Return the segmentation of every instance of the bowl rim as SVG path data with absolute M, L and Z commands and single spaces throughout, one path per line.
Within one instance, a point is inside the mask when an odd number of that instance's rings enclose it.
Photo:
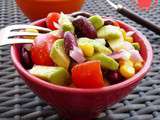
M 133 27 L 123 22 L 118 20 L 117 22 L 119 22 L 130 28 L 134 30 L 138 35 L 139 36 L 143 37 L 143 39 L 142 40 L 147 50 L 147 54 L 146 61 L 142 69 L 132 77 L 124 81 L 113 85 L 107 86 L 100 88 L 85 89 L 81 88 L 74 88 L 68 87 L 52 84 L 46 81 L 42 80 L 41 79 L 36 77 L 32 75 L 26 70 L 24 68 L 20 62 L 17 58 L 15 52 L 16 54 L 16 47 L 15 45 L 11 45 L 11 57 L 14 64 L 17 70 L 18 70 L 21 76 L 22 73 L 22 77 L 23 76 L 30 80 L 30 81 L 38 83 L 38 84 L 51 89 L 56 90 L 67 93 L 69 92 L 72 93 L 81 93 L 85 94 L 89 93 L 91 94 L 105 92 L 111 92 L 109 91 L 120 89 L 135 83 L 136 82 L 140 81 L 148 71 L 151 65 L 153 57 L 153 53 L 151 45 L 144 35 Z M 45 21 L 45 17 L 44 19 L 41 19 L 34 22 L 31 24 L 36 24 L 41 23 Z

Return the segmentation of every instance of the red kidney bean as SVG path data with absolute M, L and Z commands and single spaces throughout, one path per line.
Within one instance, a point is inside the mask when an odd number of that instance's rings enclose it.
M 72 22 L 75 28 L 75 30 L 76 28 L 78 32 L 79 30 L 80 34 L 82 34 L 83 37 L 87 37 L 93 39 L 97 37 L 96 29 L 94 27 L 90 21 L 86 18 L 82 16 L 79 16 L 72 21 Z

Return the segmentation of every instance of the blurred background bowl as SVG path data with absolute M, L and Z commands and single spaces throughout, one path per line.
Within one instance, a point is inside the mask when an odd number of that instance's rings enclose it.
M 84 3 L 86 1 L 84 0 L 16 0 L 17 5 L 18 5 L 25 15 L 32 21 L 42 18 L 46 17 L 46 15 L 50 12 L 59 12 L 63 11 L 65 13 L 71 13 L 77 11 L 79 11 Z

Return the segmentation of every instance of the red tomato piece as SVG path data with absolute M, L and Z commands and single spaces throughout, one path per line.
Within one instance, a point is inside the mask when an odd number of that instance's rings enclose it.
M 95 60 L 93 61 L 89 61 L 84 63 L 78 64 L 74 66 L 73 65 L 72 72 L 72 80 L 74 85 L 79 88 L 98 88 L 103 87 L 105 83 L 104 82 L 102 73 L 100 63 L 100 61 Z
M 120 27 L 118 23 L 119 22 L 113 21 L 113 25 L 119 27 Z
M 47 27 L 51 29 L 52 30 L 56 30 L 57 29 L 54 25 L 53 23 L 56 22 L 57 24 L 60 17 L 60 14 L 56 12 L 52 12 L 48 14 L 46 21 Z
M 50 57 L 50 52 L 52 45 L 54 42 L 55 41 L 58 39 L 57 37 L 50 34 L 44 34 L 37 36 L 32 46 L 31 51 L 31 55 L 33 63 L 39 65 L 52 65 L 54 64 L 51 58 Z

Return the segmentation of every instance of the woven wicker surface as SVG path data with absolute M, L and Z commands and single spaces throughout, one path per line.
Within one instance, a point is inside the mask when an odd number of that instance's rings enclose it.
M 107 115 L 97 119 L 98 120 L 160 120 L 160 70 L 160 36 L 155 34 L 147 29 L 124 17 L 117 13 L 109 6 L 105 0 L 88 0 L 83 8 L 83 10 L 93 13 L 97 13 L 101 15 L 111 16 L 124 21 L 134 26 L 144 34 L 152 44 L 154 52 L 154 59 L 151 70 L 134 91 L 125 98 L 120 102 L 103 112 Z M 0 47 L 0 120 L 33 120 L 60 120 L 54 109 L 49 106 L 37 97 L 24 83 L 16 72 L 11 60 L 10 55 L 10 49 L 9 45 L 4 47 Z M 27 23 L 29 22 L 27 18 L 23 16 L 23 15 L 17 7 L 14 0 L 0 0 L 0 28 L 4 27 L 11 24 L 23 23 Z M 160 19 L 160 5 L 154 9 L 149 11 L 147 14 L 141 11 L 137 11 L 137 9 L 134 4 L 130 4 L 129 0 L 119 0 L 119 2 L 136 12 L 142 16 L 147 18 L 159 25 Z M 116 3 L 117 0 L 112 0 Z

